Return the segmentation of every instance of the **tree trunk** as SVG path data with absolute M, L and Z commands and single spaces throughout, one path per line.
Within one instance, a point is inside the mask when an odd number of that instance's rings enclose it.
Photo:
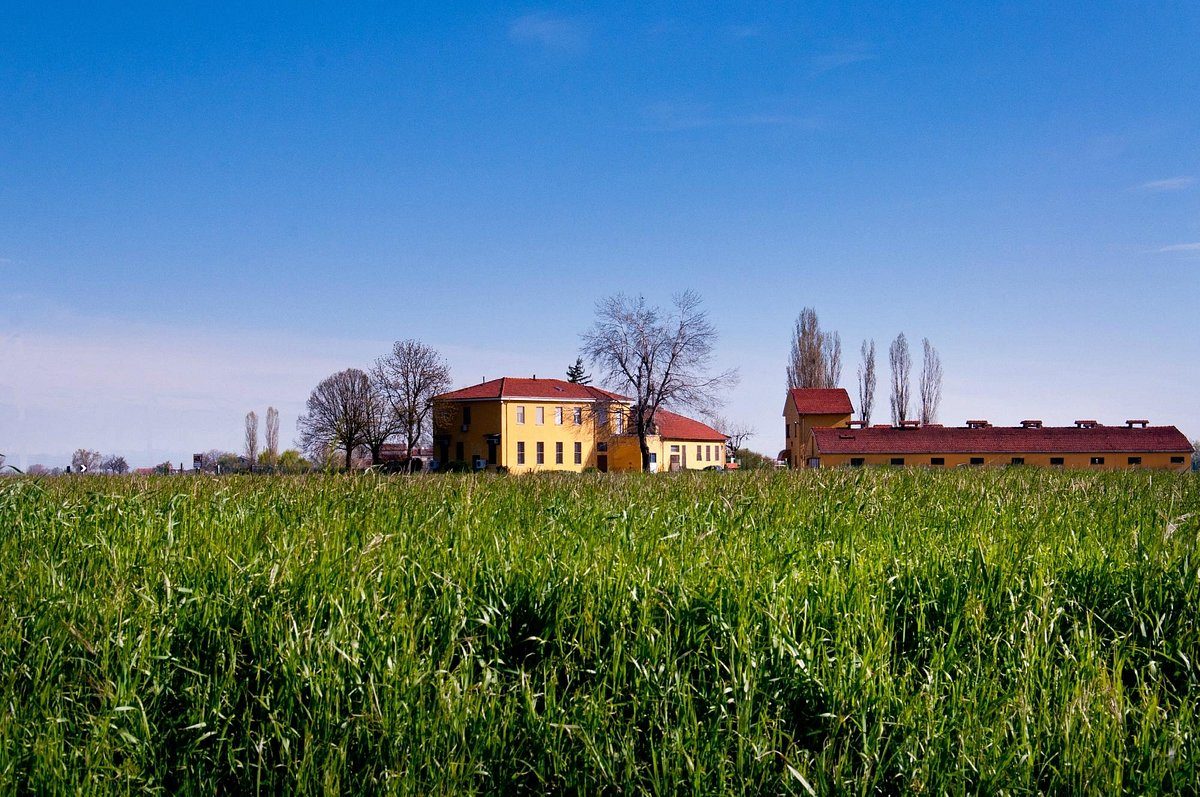
M 347 473 L 351 473 L 351 466 L 353 445 L 346 445 L 345 464 L 345 468 Z
M 639 446 L 641 454 L 642 466 L 642 472 L 650 472 L 650 452 L 646 437 L 644 432 L 639 430 Z

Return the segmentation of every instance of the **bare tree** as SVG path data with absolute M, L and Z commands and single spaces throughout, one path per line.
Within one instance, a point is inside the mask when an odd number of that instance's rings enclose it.
M 911 358 L 907 341 L 902 331 L 892 343 L 889 350 L 889 356 L 891 368 L 891 413 L 893 425 L 897 425 L 908 419 L 910 408 L 910 388 L 909 384 L 911 369 Z
M 268 407 L 265 420 L 266 424 L 265 433 L 265 451 L 268 465 L 273 468 L 278 464 L 279 451 L 279 414 L 277 409 L 273 407 Z
M 736 457 L 738 451 L 744 447 L 745 441 L 756 433 L 755 429 L 747 425 L 731 422 L 722 415 L 710 415 L 707 420 L 708 425 L 726 435 L 727 458 L 731 459 Z
M 245 417 L 244 454 L 248 463 L 249 470 L 253 472 L 258 456 L 259 445 L 258 432 L 258 416 L 254 411 L 250 411 Z
M 100 464 L 100 469 L 104 472 L 119 475 L 129 472 L 129 467 L 124 457 L 119 455 L 111 455 L 104 458 Z
M 365 406 L 365 422 L 363 440 L 363 446 L 370 459 L 370 463 L 373 467 L 382 463 L 382 445 L 404 430 L 399 417 L 393 408 L 387 396 L 385 386 L 380 375 L 373 373 L 369 376 L 370 384 Z
M 943 374 L 940 356 L 928 339 L 923 338 L 923 362 L 919 388 L 921 407 L 921 424 L 936 423 L 942 390 Z
M 435 349 L 418 340 L 396 341 L 390 353 L 376 361 L 372 374 L 397 424 L 396 432 L 404 438 L 410 471 L 413 452 L 425 438 L 427 424 L 431 414 L 433 397 L 448 390 L 451 384 L 449 367 Z
M 584 356 L 599 370 L 603 382 L 613 388 L 632 394 L 631 420 L 637 434 L 644 472 L 650 469 L 650 454 L 647 438 L 654 433 L 656 414 L 660 407 L 688 407 L 703 412 L 716 405 L 722 390 L 737 383 L 737 373 L 733 370 L 710 374 L 717 333 L 695 293 L 688 291 L 674 297 L 670 313 L 648 306 L 643 297 L 633 299 L 620 294 L 597 303 L 595 324 L 582 337 Z
M 821 348 L 824 371 L 824 387 L 830 388 L 837 387 L 841 381 L 842 363 L 842 354 L 840 334 L 835 331 L 828 333 L 822 333 L 822 341 Z
M 793 331 L 789 360 L 786 371 L 789 388 L 828 388 L 837 387 L 841 380 L 842 366 L 842 352 L 839 332 L 823 332 L 814 308 L 804 307 L 797 319 Z
M 792 338 L 790 355 L 787 370 L 788 388 L 816 388 L 825 386 L 826 371 L 823 353 L 823 337 L 816 312 L 813 308 L 804 307 L 796 320 Z
M 71 465 L 72 470 L 78 472 L 86 472 L 95 471 L 99 469 L 102 459 L 101 455 L 98 451 L 85 449 L 76 449 L 72 456 Z
M 861 350 L 861 361 L 858 371 L 859 397 L 860 418 L 865 425 L 869 425 L 872 414 L 877 382 L 876 371 L 876 348 L 874 339 L 862 341 Z
M 362 370 L 350 368 L 329 376 L 316 386 L 307 400 L 305 413 L 300 416 L 297 423 L 300 444 L 304 450 L 315 453 L 327 451 L 331 448 L 344 451 L 346 469 L 350 470 L 354 449 L 364 443 L 367 423 L 367 404 L 371 389 L 369 377 Z

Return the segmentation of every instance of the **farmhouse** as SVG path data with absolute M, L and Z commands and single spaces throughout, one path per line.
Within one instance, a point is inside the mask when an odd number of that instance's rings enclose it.
M 504 377 L 439 395 L 433 401 L 434 449 L 441 462 L 466 465 L 476 469 L 504 468 L 512 472 L 563 470 L 579 472 L 591 468 L 601 471 L 640 470 L 641 455 L 628 397 L 592 386 L 551 379 Z M 657 411 L 652 436 L 648 439 L 652 470 L 694 470 L 725 466 L 725 435 L 703 423 L 665 410 Z
M 852 410 L 848 394 L 842 389 L 826 390 L 790 389 L 784 412 L 786 420 L 787 460 L 790 467 L 813 467 L 882 465 L 934 467 L 1020 465 L 1108 470 L 1140 467 L 1184 471 L 1189 467 L 1191 444 L 1175 426 L 1150 426 L 1148 420 L 1127 420 L 1123 426 L 1105 426 L 1094 420 L 1080 420 L 1067 427 L 1047 427 L 1039 420 L 1025 420 L 1017 427 L 996 427 L 984 420 L 969 420 L 961 428 L 907 421 L 898 426 L 879 425 L 868 427 L 851 419 Z

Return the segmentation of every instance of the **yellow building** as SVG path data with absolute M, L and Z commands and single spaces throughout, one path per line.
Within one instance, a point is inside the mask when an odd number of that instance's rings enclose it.
M 434 398 L 434 452 L 444 467 L 457 463 L 477 470 L 503 468 L 511 472 L 609 470 L 641 470 L 641 456 L 628 398 L 596 387 L 552 379 L 505 377 L 446 393 Z M 656 415 L 656 434 L 647 439 L 651 455 L 651 469 L 699 469 L 725 466 L 725 436 L 703 424 L 661 409 Z
M 847 390 L 841 388 L 823 389 L 817 388 L 789 389 L 783 413 L 785 420 L 785 446 L 787 465 L 792 468 L 804 467 L 809 456 L 811 433 L 814 427 L 846 427 L 851 421 L 853 409 Z
M 1175 426 L 1150 426 L 1147 420 L 1127 420 L 1123 426 L 1105 426 L 1094 420 L 1080 420 L 1070 427 L 1045 427 L 1040 420 L 1027 420 L 1015 427 L 996 427 L 984 420 L 969 420 L 961 428 L 907 421 L 899 426 L 878 425 L 865 428 L 861 422 L 851 421 L 849 398 L 845 391 L 791 390 L 783 413 L 787 421 L 787 457 L 790 467 L 852 467 L 878 465 L 940 467 L 975 466 L 1039 466 L 1101 470 L 1145 468 L 1185 471 L 1190 467 L 1191 444 Z

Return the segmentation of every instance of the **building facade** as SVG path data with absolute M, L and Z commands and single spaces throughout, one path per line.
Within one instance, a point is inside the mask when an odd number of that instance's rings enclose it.
M 1104 470 L 1140 468 L 1186 471 L 1190 466 L 1191 444 L 1175 426 L 1151 426 L 1147 420 L 1129 420 L 1120 426 L 1106 426 L 1094 420 L 1080 420 L 1070 427 L 1046 427 L 1040 420 L 1027 420 L 1015 427 L 996 427 L 984 420 L 969 420 L 961 428 L 907 421 L 898 426 L 878 425 L 867 427 L 852 419 L 849 398 L 845 391 L 791 390 L 786 404 L 788 465 L 792 467 L 854 467 L 876 465 L 939 467 L 980 466 L 1035 466 Z
M 563 380 L 504 377 L 442 394 L 433 401 L 434 451 L 443 465 L 458 465 L 480 470 L 503 468 L 511 472 L 641 470 L 641 455 L 627 397 L 589 385 L 574 384 Z M 725 465 L 725 436 L 710 426 L 661 409 L 656 415 L 655 434 L 648 438 L 652 470 L 700 469 Z

